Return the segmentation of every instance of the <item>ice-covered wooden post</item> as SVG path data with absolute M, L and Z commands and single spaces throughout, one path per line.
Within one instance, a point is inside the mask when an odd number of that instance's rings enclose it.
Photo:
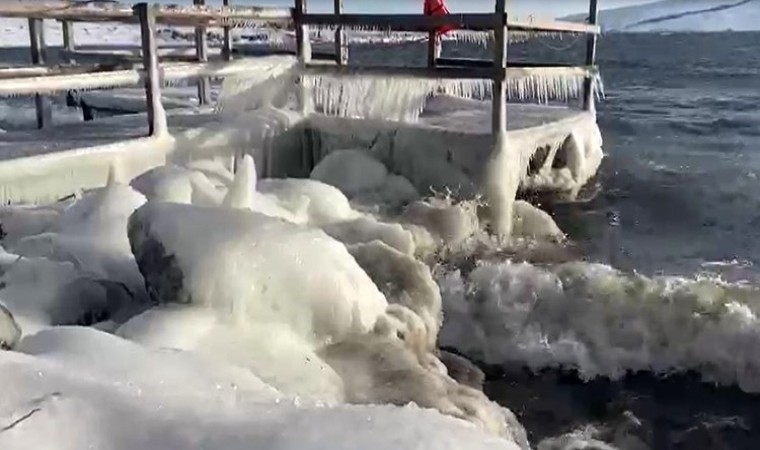
M 348 62 L 348 46 L 345 31 L 343 26 L 337 26 L 335 32 L 335 60 L 338 65 L 346 65 Z M 343 0 L 334 0 L 334 12 L 336 16 L 340 16 L 343 12 Z
M 199 62 L 208 62 L 208 45 L 207 41 L 206 28 L 201 26 L 195 27 L 195 37 L 196 57 Z M 208 105 L 211 101 L 210 84 L 210 80 L 204 77 L 200 77 L 197 82 L 199 105 Z M 197 6 L 205 6 L 205 0 L 193 0 L 193 4 Z
M 492 131 L 494 138 L 501 133 L 506 133 L 506 88 L 507 42 L 508 37 L 506 9 L 506 0 L 496 0 L 495 13 L 497 17 L 497 24 L 494 30 L 494 71 L 492 107 Z
M 440 53 L 440 42 L 438 38 L 436 30 L 431 30 L 429 33 L 427 52 L 428 52 L 428 67 L 433 68 L 437 66 L 437 60 Z
M 303 24 L 302 16 L 306 13 L 307 4 L 306 0 L 295 0 L 295 4 L 294 19 L 296 35 L 296 43 L 297 47 L 296 52 L 299 63 L 304 66 L 312 60 L 312 53 L 309 32 L 307 26 Z M 298 100 L 299 111 L 305 114 L 309 108 L 308 91 L 302 75 L 298 82 L 300 86 Z
M 28 19 L 30 42 L 30 46 L 32 63 L 36 65 L 45 65 L 45 48 L 46 48 L 44 36 L 43 21 L 40 19 Z M 36 119 L 38 128 L 42 128 L 50 125 L 52 118 L 52 114 L 50 106 L 50 102 L 48 98 L 39 94 L 35 94 Z
M 583 108 L 587 111 L 592 111 L 594 108 L 594 94 L 595 88 L 593 75 L 589 74 L 586 78 L 584 84 L 584 89 Z M 586 65 L 589 69 L 594 66 L 596 62 L 597 42 L 598 37 L 596 33 L 590 33 L 587 38 Z M 594 25 L 598 24 L 598 0 L 589 0 L 589 24 Z
M 73 23 L 70 21 L 61 21 L 62 28 L 63 46 L 64 51 L 67 55 L 65 59 L 70 63 L 74 65 L 75 61 L 73 54 L 75 50 L 75 43 L 73 29 Z M 66 100 L 67 106 L 71 107 L 76 106 L 76 104 L 73 91 L 67 91 L 66 96 Z
M 145 83 L 147 107 L 147 112 L 149 124 L 149 134 L 152 136 L 164 130 L 165 127 L 163 109 L 161 104 L 160 83 L 160 78 L 157 49 L 155 37 L 156 23 L 155 10 L 146 3 L 138 3 L 133 8 L 133 12 L 139 21 L 141 29 L 141 36 L 143 63 L 145 75 Z
M 225 61 L 229 61 L 232 60 L 232 44 L 231 27 L 226 24 L 223 28 L 223 39 L 222 56 Z M 223 0 L 223 6 L 226 8 L 230 6 L 230 0 Z

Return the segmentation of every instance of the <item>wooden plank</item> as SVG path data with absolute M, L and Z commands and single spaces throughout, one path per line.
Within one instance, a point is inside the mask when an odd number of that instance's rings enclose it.
M 77 4 L 65 1 L 48 1 L 44 2 L 0 2 L 0 17 L 32 18 L 90 22 L 107 21 L 129 22 L 134 23 L 138 22 L 129 5 L 108 3 L 95 3 Z M 156 11 L 156 22 L 164 24 L 185 25 L 212 24 L 222 26 L 236 21 L 243 22 L 247 21 L 256 22 L 274 23 L 285 25 L 292 23 L 292 16 L 293 12 L 291 8 L 263 7 L 233 7 L 223 8 L 206 6 L 202 7 L 163 5 L 158 5 Z
M 46 56 L 45 52 L 46 48 L 44 36 L 44 25 L 42 20 L 38 19 L 28 19 L 28 25 L 29 31 L 31 56 L 32 64 L 39 65 L 44 65 Z M 37 94 L 35 96 L 36 122 L 38 128 L 43 128 L 52 124 L 52 113 L 50 101 L 47 97 Z
M 402 76 L 404 77 L 427 78 L 456 79 L 491 79 L 498 76 L 499 72 L 494 67 L 479 68 L 439 67 L 434 68 L 422 67 L 402 67 L 380 66 L 339 66 L 313 63 L 306 65 L 305 70 L 307 74 L 348 75 Z M 505 72 L 501 72 L 502 76 Z
M 206 31 L 206 27 L 200 26 L 195 28 L 195 41 L 196 57 L 199 62 L 208 62 L 208 45 Z M 197 80 L 198 100 L 200 105 L 207 105 L 211 103 L 211 93 L 210 80 L 202 77 Z M 193 0 L 195 6 L 204 6 L 206 0 Z
M 510 31 L 539 32 L 546 32 L 550 33 L 555 32 L 561 33 L 563 32 L 585 34 L 601 34 L 601 28 L 595 23 L 591 24 L 561 21 L 546 19 L 530 19 L 526 20 L 516 19 L 511 19 L 506 23 Z
M 505 77 L 498 76 L 493 79 L 492 118 L 492 132 L 493 136 L 502 135 L 506 135 L 507 124 L 506 120 L 506 111 L 507 89 Z M 495 8 L 496 16 L 503 18 L 501 25 L 494 29 L 493 65 L 496 70 L 506 72 L 508 39 L 506 15 L 502 14 L 506 9 L 506 0 L 497 0 Z
M 470 58 L 438 58 L 436 62 L 438 66 L 451 67 L 489 67 L 493 66 L 493 60 Z M 580 67 L 569 64 L 546 63 L 525 61 L 507 61 L 507 67 L 512 68 L 575 68 Z
M 302 23 L 310 25 L 338 27 L 336 26 L 357 27 L 364 27 L 402 31 L 410 31 L 427 32 L 445 26 L 455 26 L 462 29 L 485 30 L 491 30 L 498 22 L 498 17 L 491 13 L 470 13 L 468 14 L 453 14 L 442 16 L 426 16 L 422 14 L 343 14 L 339 16 L 332 14 L 307 14 L 303 16 Z
M 39 67 L 1 68 L 0 69 L 0 80 L 5 79 L 18 79 L 36 77 L 83 74 L 90 73 L 99 73 L 132 68 L 132 64 L 108 64 L 96 63 L 98 64 L 76 65 L 62 65 Z
M 590 76 L 585 79 L 584 86 L 583 109 L 587 111 L 591 111 L 595 109 L 594 100 L 594 78 Z M 597 34 L 588 35 L 587 41 L 586 58 L 586 66 L 594 66 L 596 62 L 597 44 Z M 598 0 L 589 0 L 589 24 L 594 25 L 598 23 Z
M 160 96 L 160 76 L 159 72 L 157 48 L 155 37 L 156 25 L 155 9 L 146 3 L 139 3 L 134 6 L 134 13 L 137 17 L 140 23 L 141 29 L 141 38 L 144 70 L 146 79 L 145 80 L 147 111 L 149 126 L 149 135 L 153 136 L 164 130 L 166 126 L 163 122 L 166 118 L 159 112 L 162 108 Z
M 223 26 L 223 36 L 222 57 L 229 62 L 232 58 L 233 49 L 232 46 L 232 34 L 230 26 Z M 223 0 L 223 5 L 226 9 L 230 7 L 230 0 Z
M 335 35 L 334 39 L 335 43 L 335 60 L 338 65 L 344 65 L 348 63 L 348 44 L 344 28 L 342 26 L 338 26 L 335 31 Z M 334 11 L 337 17 L 343 14 L 343 0 L 334 0 Z

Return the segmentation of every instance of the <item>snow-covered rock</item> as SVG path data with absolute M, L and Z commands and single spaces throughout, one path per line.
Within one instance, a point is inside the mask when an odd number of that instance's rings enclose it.
M 349 334 L 369 331 L 386 306 L 385 299 L 343 246 L 317 229 L 306 228 L 250 211 L 199 207 L 189 205 L 148 203 L 130 218 L 129 237 L 138 265 L 146 280 L 150 295 L 159 303 L 175 302 L 209 306 L 232 319 L 261 324 L 279 323 L 290 328 L 304 339 L 317 345 L 340 340 Z

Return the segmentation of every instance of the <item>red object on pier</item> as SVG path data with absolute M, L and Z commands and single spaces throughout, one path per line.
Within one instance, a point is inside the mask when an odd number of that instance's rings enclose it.
M 450 14 L 450 12 L 446 6 L 444 0 L 425 0 L 424 7 L 424 14 L 430 16 L 444 16 Z M 435 30 L 438 35 L 441 35 L 449 32 L 455 29 L 455 27 L 450 25 L 448 26 L 441 27 Z

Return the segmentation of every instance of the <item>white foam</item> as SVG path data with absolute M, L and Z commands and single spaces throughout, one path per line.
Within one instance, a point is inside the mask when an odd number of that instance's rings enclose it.
M 506 262 L 498 264 L 484 262 L 464 280 L 458 273 L 449 273 L 441 278 L 446 320 L 440 342 L 458 348 L 489 363 L 514 365 L 521 364 L 532 368 L 561 367 L 576 370 L 586 379 L 602 376 L 619 378 L 629 371 L 649 371 L 660 374 L 692 370 L 699 372 L 706 380 L 737 385 L 749 392 L 760 391 L 758 314 L 760 310 L 760 293 L 756 287 L 726 283 L 710 278 L 687 279 L 674 277 L 651 278 L 621 273 L 607 266 L 580 262 L 563 264 L 550 268 Z

